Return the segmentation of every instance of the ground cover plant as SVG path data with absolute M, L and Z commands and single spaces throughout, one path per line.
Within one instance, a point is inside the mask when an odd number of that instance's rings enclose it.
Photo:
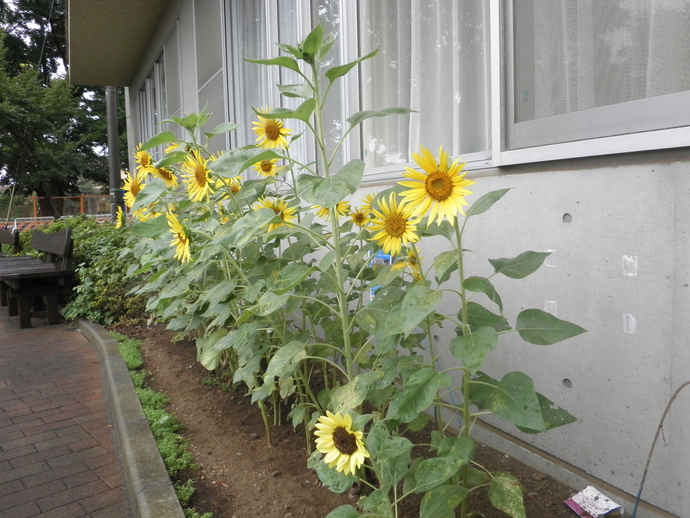
M 204 132 L 209 116 L 203 112 L 169 120 L 186 134 L 183 141 L 167 130 L 137 148 L 137 170 L 127 176 L 125 200 L 135 221 L 130 230 L 142 238 L 133 250 L 140 263 L 129 267 L 129 274 L 151 276 L 135 293 L 150 296 L 146 308 L 180 336 L 195 338 L 198 360 L 209 370 L 221 371 L 236 386 L 243 386 L 262 414 L 269 443 L 272 425 L 282 421 L 281 405 L 288 404 L 291 424 L 303 428 L 310 464 L 324 485 L 337 492 L 346 492 L 356 483 L 365 489 L 355 505 L 343 505 L 330 512 L 329 518 L 364 516 L 397 517 L 400 504 L 413 495 L 421 496 L 421 517 L 472 516 L 467 495 L 488 486 L 488 498 L 496 508 L 515 518 L 526 516 L 518 479 L 504 472 L 491 472 L 474 461 L 473 425 L 480 416 L 494 414 L 511 422 L 526 433 L 539 433 L 574 421 L 574 417 L 537 392 L 529 375 L 513 371 L 496 380 L 480 370 L 485 359 L 505 334 L 516 333 L 529 344 L 549 345 L 580 334 L 584 329 L 538 309 L 524 309 L 512 323 L 504 315 L 504 302 L 490 279 L 498 275 L 518 280 L 536 272 L 549 253 L 530 251 L 488 261 L 487 273 L 472 274 L 465 269 L 465 228 L 508 194 L 507 188 L 489 193 L 469 203 L 472 185 L 459 159 L 451 160 L 442 148 L 437 155 L 424 147 L 412 156 L 418 168 L 406 167 L 406 180 L 354 206 L 350 200 L 361 185 L 365 163 L 355 158 L 335 171 L 341 146 L 351 131 L 368 119 L 408 113 L 404 108 L 356 112 L 347 121 L 347 130 L 334 143 L 326 139 L 323 109 L 332 85 L 375 52 L 344 65 L 325 66 L 334 38 L 319 24 L 299 46 L 280 44 L 281 57 L 247 60 L 260 66 L 280 66 L 298 75 L 302 83 L 278 86 L 283 95 L 301 102 L 295 109 L 255 108 L 257 144 L 214 155 L 207 153 L 208 139 L 237 127 L 229 122 Z M 425 268 L 417 247 L 429 235 L 446 239 L 451 246 Z M 312 138 L 317 151 L 314 160 L 290 154 L 297 138 Z M 432 425 L 430 444 L 415 444 L 409 434 Z M 446 343 L 435 344 L 434 331 L 440 327 L 455 329 L 455 336 Z M 458 363 L 442 370 L 436 360 L 448 350 Z M 450 429 L 448 414 L 463 422 L 459 430 Z M 453 296 L 456 304 L 439 306 L 444 293 Z M 242 180 L 246 170 L 255 169 L 260 179 Z M 306 127 L 305 135 L 289 128 L 290 122 Z M 153 156 L 165 145 L 158 162 Z

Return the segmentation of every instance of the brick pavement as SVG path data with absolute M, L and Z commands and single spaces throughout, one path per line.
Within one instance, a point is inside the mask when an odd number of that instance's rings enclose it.
M 47 326 L 36 320 L 33 328 L 19 329 L 17 324 L 0 309 L 0 518 L 61 517 L 131 518 L 131 513 L 117 455 L 99 368 L 98 357 L 85 337 L 64 325 Z

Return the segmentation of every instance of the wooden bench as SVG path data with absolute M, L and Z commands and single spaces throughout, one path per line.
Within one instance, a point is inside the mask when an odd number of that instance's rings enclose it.
M 15 254 L 19 253 L 21 250 L 19 243 L 19 231 L 16 229 L 0 228 L 0 245 L 6 244 L 7 245 L 11 245 L 10 253 Z M 0 257 L 5 257 L 6 255 L 0 250 Z
M 45 259 L 24 256 L 0 258 L 0 306 L 7 306 L 9 316 L 19 316 L 20 328 L 31 327 L 31 317 L 45 313 L 49 325 L 59 323 L 58 296 L 71 292 L 71 278 L 73 274 L 72 261 L 72 246 L 71 229 L 65 229 L 48 235 L 38 230 L 33 230 L 31 245 L 33 249 L 46 254 Z M 45 300 L 45 312 L 40 309 Z

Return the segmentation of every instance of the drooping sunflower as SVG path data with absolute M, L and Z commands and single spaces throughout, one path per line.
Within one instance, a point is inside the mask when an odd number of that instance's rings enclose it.
M 342 417 L 340 413 L 333 414 L 326 410 L 326 416 L 320 416 L 316 425 L 316 449 L 324 455 L 324 462 L 331 468 L 335 467 L 337 472 L 342 472 L 346 475 L 354 474 L 356 470 L 362 466 L 369 454 L 365 448 L 362 439 L 363 435 L 361 431 L 352 431 L 352 419 L 349 413 Z
M 360 227 L 365 227 L 370 223 L 371 219 L 371 209 L 366 209 L 363 207 L 358 208 L 353 206 L 351 209 L 350 218 L 352 222 L 356 225 Z
M 127 207 L 131 208 L 135 201 L 138 194 L 145 186 L 142 180 L 143 176 L 138 172 L 133 173 L 127 172 L 123 187 L 124 193 L 124 201 Z
M 372 208 L 373 216 L 371 226 L 371 230 L 375 232 L 379 231 L 371 238 L 380 244 L 385 252 L 394 256 L 399 254 L 403 244 L 413 243 L 418 241 L 419 237 L 416 233 L 416 224 L 418 220 L 413 218 L 413 209 L 406 206 L 404 201 L 398 202 L 395 192 L 389 196 L 388 202 L 384 199 L 379 200 L 377 208 Z
M 292 131 L 292 129 L 284 128 L 282 119 L 268 119 L 258 115 L 259 122 L 253 121 L 253 130 L 257 136 L 256 141 L 261 148 L 278 148 L 287 149 L 289 145 L 287 138 Z M 263 113 L 267 113 L 271 111 L 269 107 L 263 107 L 259 110 Z
M 115 228 L 117 229 L 121 228 L 124 224 L 125 220 L 125 215 L 121 206 L 119 204 L 117 207 L 115 218 Z
M 178 181 L 177 177 L 173 171 L 164 167 L 159 168 L 155 168 L 156 173 L 155 176 L 164 180 L 166 187 L 170 189 L 175 189 L 178 185 Z
M 445 217 L 454 225 L 458 212 L 464 214 L 463 206 L 468 204 L 464 197 L 473 193 L 466 188 L 476 182 L 465 179 L 466 172 L 461 171 L 464 165 L 458 158 L 448 167 L 448 153 L 441 147 L 439 151 L 439 161 L 437 162 L 433 155 L 427 148 L 421 147 L 421 155 L 413 152 L 412 157 L 422 170 L 421 172 L 405 166 L 406 171 L 403 175 L 412 180 L 399 182 L 402 186 L 411 188 L 401 193 L 406 202 L 414 208 L 414 216 L 423 215 L 429 212 L 430 221 L 435 220 L 439 225 Z
M 255 206 L 255 210 L 262 208 L 271 208 L 277 216 L 279 216 L 282 221 L 287 222 L 295 220 L 297 208 L 288 206 L 288 202 L 280 198 L 273 199 L 264 197 L 258 200 Z M 270 223 L 268 226 L 268 233 L 279 227 L 282 223 Z
M 272 177 L 276 176 L 277 168 L 276 164 L 278 161 L 278 159 L 266 159 L 268 160 L 259 161 L 253 166 L 256 171 L 263 176 L 268 177 Z
M 177 217 L 174 213 L 168 212 L 166 215 L 173 238 L 170 246 L 176 247 L 174 258 L 179 260 L 181 263 L 190 262 L 191 260 L 191 245 L 188 233 L 184 227 L 179 221 Z
M 350 211 L 350 203 L 346 201 L 342 201 L 337 203 L 335 207 L 338 217 L 343 217 L 347 215 Z M 311 207 L 316 210 L 316 214 L 318 217 L 325 218 L 330 220 L 330 208 L 317 205 Z
M 371 211 L 373 206 L 373 203 L 376 197 L 376 193 L 367 193 L 362 201 L 362 209 L 366 211 Z
M 206 199 L 214 192 L 211 187 L 209 176 L 208 160 L 203 157 L 199 150 L 192 150 L 187 156 L 182 166 L 183 173 L 183 180 L 187 186 L 187 190 L 191 200 L 197 202 Z

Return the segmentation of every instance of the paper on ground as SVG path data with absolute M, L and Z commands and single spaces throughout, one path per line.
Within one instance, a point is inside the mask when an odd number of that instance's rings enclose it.
M 613 501 L 592 486 L 587 486 L 585 489 L 565 501 L 565 503 L 581 517 L 585 517 L 597 518 L 615 510 L 621 510 L 622 506 Z

